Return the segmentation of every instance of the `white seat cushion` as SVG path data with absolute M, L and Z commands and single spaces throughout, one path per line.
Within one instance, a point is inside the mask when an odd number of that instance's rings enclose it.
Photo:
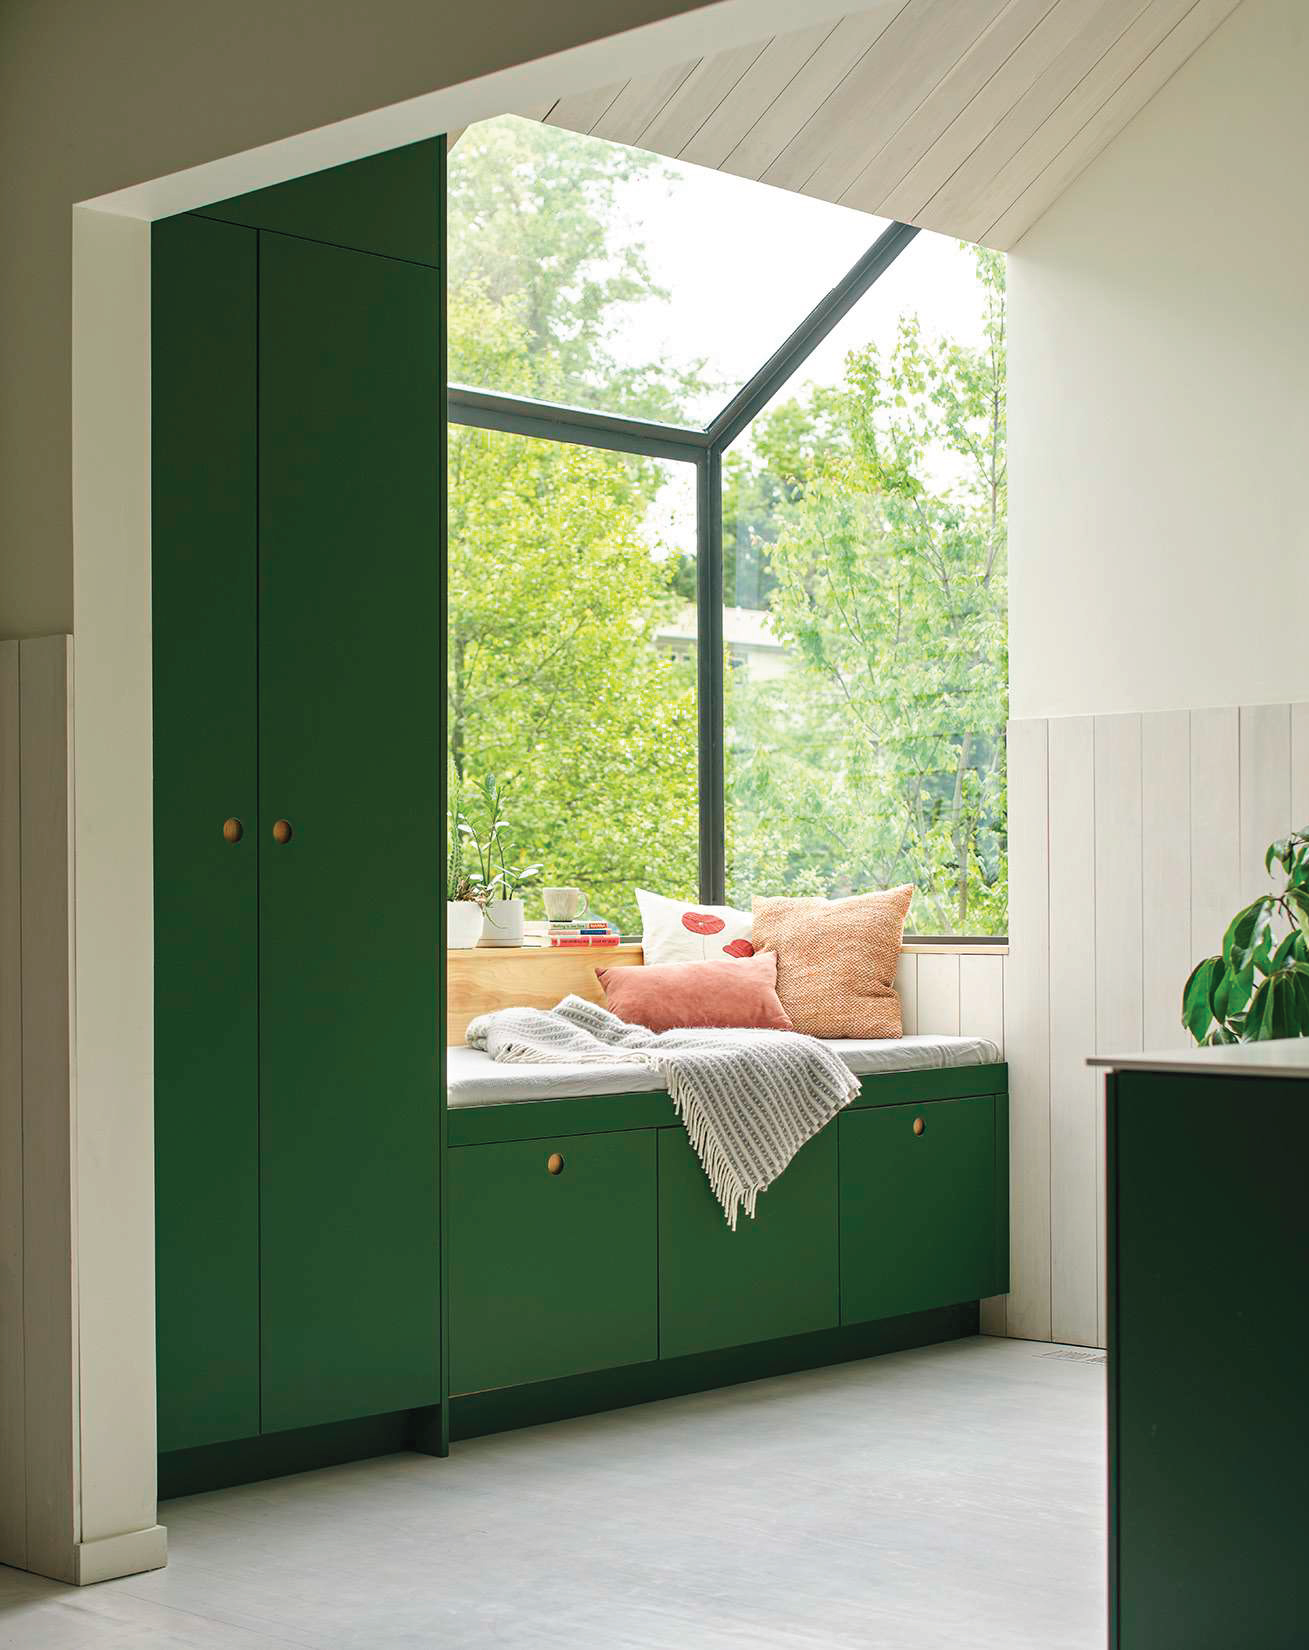
M 454 1045 L 447 1050 L 448 1104 L 453 1108 L 598 1095 L 620 1095 L 664 1090 L 665 1085 L 659 1075 L 639 1065 L 523 1064 L 496 1062 L 483 1051 Z M 993 1063 L 1001 1059 L 997 1046 L 985 1038 L 969 1037 L 909 1036 L 899 1039 L 866 1040 L 832 1039 L 829 1044 L 858 1076 Z

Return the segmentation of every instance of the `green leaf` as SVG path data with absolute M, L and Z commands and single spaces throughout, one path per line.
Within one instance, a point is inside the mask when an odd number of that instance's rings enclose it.
M 1268 958 L 1272 935 L 1272 920 L 1276 905 L 1272 897 L 1264 896 L 1248 905 L 1234 917 L 1224 937 L 1222 956 L 1232 973 L 1240 973 L 1252 963 L 1258 963 L 1262 967 Z
M 1255 993 L 1246 1017 L 1242 1040 L 1250 1042 L 1266 1039 L 1271 1033 L 1267 1028 L 1272 1004 L 1274 981 L 1270 978 L 1262 981 Z
M 1270 874 L 1275 860 L 1289 871 L 1290 867 L 1289 860 L 1292 850 L 1294 838 L 1288 837 L 1276 840 L 1268 847 L 1265 858 L 1265 868 Z
M 1292 1028 L 1295 1021 L 1294 985 L 1291 977 L 1286 974 L 1270 978 L 1271 1006 L 1269 1013 L 1269 1036 L 1276 1038 L 1284 1038 L 1295 1034 Z
M 1228 1022 L 1233 1015 L 1243 1013 L 1248 1006 L 1254 986 L 1254 969 L 1252 964 L 1237 975 L 1226 969 L 1215 983 L 1211 999 L 1215 1019 L 1221 1022 Z
M 1297 837 L 1285 867 L 1290 884 L 1296 887 L 1309 886 L 1309 841 Z
M 1309 888 L 1289 887 L 1286 892 L 1285 898 L 1299 933 L 1309 941 Z
M 1225 972 L 1222 957 L 1214 956 L 1205 959 L 1194 969 L 1185 986 L 1182 1003 L 1182 1021 L 1197 1043 L 1202 1042 L 1214 1017 L 1213 1000 L 1216 984 Z

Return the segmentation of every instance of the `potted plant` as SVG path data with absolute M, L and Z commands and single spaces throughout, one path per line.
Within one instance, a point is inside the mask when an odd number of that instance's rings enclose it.
M 512 865 L 507 856 L 507 840 L 512 828 L 504 813 L 504 797 L 509 785 L 487 775 L 480 788 L 487 810 L 487 828 L 481 837 L 466 822 L 462 828 L 466 839 L 471 842 L 478 858 L 478 869 L 470 875 L 472 883 L 482 901 L 483 917 L 481 944 L 493 946 L 518 946 L 522 944 L 524 931 L 524 904 L 519 891 L 540 873 L 541 865 Z
M 462 788 L 457 774 L 451 780 L 448 831 L 446 884 L 447 888 L 447 947 L 453 949 L 471 949 L 477 946 L 483 927 L 483 903 L 464 864 L 464 842 L 468 830 L 461 806 Z
M 1309 1036 L 1309 832 L 1308 828 L 1271 844 L 1264 860 L 1269 873 L 1278 863 L 1287 878 L 1283 891 L 1262 896 L 1237 913 L 1226 930 L 1221 953 L 1202 960 L 1187 981 L 1183 998 L 1183 1021 L 1198 1044 L 1224 1044 Z

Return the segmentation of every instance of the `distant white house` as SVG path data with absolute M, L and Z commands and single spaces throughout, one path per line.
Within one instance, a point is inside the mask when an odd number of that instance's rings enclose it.
M 788 668 L 787 650 L 772 632 L 767 610 L 728 606 L 723 609 L 724 640 L 732 668 L 744 671 L 749 680 L 766 680 L 780 677 Z M 655 646 L 676 658 L 688 662 L 694 659 L 697 636 L 697 611 L 694 605 L 688 605 L 672 620 L 655 631 Z

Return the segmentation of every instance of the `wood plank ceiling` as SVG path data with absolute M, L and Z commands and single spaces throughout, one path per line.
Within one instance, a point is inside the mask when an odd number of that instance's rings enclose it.
M 674 66 L 651 75 L 520 111 L 535 119 L 1003 249 L 1009 249 L 1233 9 L 1240 0 L 886 0 L 866 11 Z

